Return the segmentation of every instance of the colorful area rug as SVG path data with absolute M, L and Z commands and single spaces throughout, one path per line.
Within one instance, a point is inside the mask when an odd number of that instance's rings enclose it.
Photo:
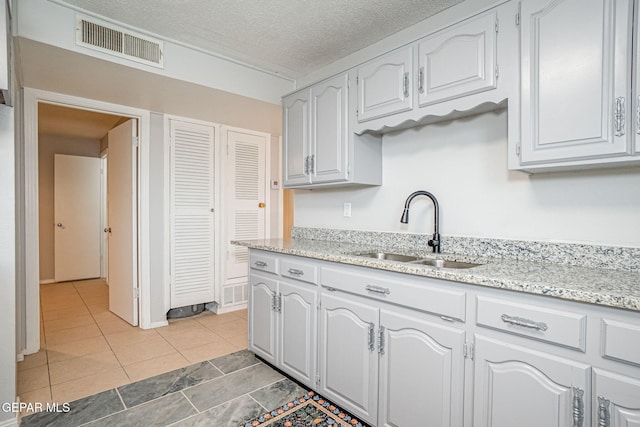
M 368 425 L 354 418 L 350 415 L 328 401 L 319 396 L 313 392 L 310 392 L 305 395 L 281 407 L 263 415 L 256 420 L 243 424 L 238 427 L 264 427 L 268 426 L 275 427 L 369 427 Z

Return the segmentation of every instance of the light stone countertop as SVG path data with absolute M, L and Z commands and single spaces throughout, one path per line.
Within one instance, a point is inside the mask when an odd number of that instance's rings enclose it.
M 442 253 L 437 256 L 444 259 L 479 263 L 483 265 L 467 269 L 450 269 L 393 261 L 381 260 L 354 255 L 354 254 L 385 250 L 379 246 L 353 243 L 302 239 L 266 239 L 268 240 L 232 241 L 236 245 L 283 254 L 299 256 L 408 274 L 435 278 L 508 290 L 548 296 L 569 300 L 636 311 L 640 311 L 640 272 L 573 266 L 555 263 L 524 261 L 507 259 L 464 256 Z M 389 252 L 430 257 L 435 256 L 432 252 L 391 249 Z

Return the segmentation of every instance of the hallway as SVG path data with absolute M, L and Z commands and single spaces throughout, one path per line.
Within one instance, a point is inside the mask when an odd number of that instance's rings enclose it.
M 18 394 L 22 402 L 67 402 L 136 381 L 247 348 L 247 310 L 220 315 L 207 312 L 191 318 L 171 320 L 168 326 L 147 330 L 131 326 L 108 310 L 108 287 L 103 279 L 90 280 L 41 285 L 41 349 L 38 353 L 26 356 L 23 362 L 18 363 Z

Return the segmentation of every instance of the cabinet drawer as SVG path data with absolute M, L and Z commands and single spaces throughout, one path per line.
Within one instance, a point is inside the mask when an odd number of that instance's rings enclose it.
M 290 260 L 286 259 L 282 259 L 280 263 L 280 276 L 287 277 L 306 282 L 314 284 L 318 282 L 317 266 L 313 264 Z
M 274 256 L 266 254 L 260 253 L 256 253 L 253 251 L 251 251 L 250 264 L 250 268 L 258 270 L 275 274 L 278 274 L 278 259 Z
M 554 310 L 528 304 L 519 304 L 511 301 L 479 296 L 477 300 L 477 325 L 500 330 L 506 332 L 560 345 L 585 352 L 586 322 L 586 315 Z
M 401 281 L 389 280 L 383 276 L 367 275 L 351 270 L 346 270 L 323 267 L 322 272 L 322 286 L 336 289 L 396 304 L 446 317 L 463 321 L 465 320 L 466 298 L 464 291 L 449 289 L 433 280 L 429 279 L 409 279 Z
M 640 365 L 640 325 L 619 322 L 606 319 L 602 319 L 602 329 L 603 357 L 630 363 L 636 365 Z

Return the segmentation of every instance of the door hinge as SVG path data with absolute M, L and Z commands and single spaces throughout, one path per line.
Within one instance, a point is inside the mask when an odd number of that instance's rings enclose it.
M 137 137 L 133 137 L 132 142 L 134 148 L 138 148 L 139 146 L 139 137 L 135 136 Z
M 137 298 L 139 298 L 139 288 L 133 288 L 133 295 L 134 299 Z
M 498 79 L 499 77 L 499 67 L 496 63 L 495 70 L 495 78 Z
M 320 376 L 321 375 L 317 374 L 315 376 L 315 383 L 317 388 L 321 387 L 320 386 Z
M 520 26 L 520 13 L 516 13 L 515 18 L 515 24 L 518 29 Z
M 474 346 L 472 342 L 467 341 L 463 346 L 463 357 L 472 360 L 474 360 Z
M 495 26 L 495 32 L 498 33 L 499 33 L 499 21 L 496 17 Z
M 360 110 L 356 109 L 356 119 L 359 115 L 359 111 Z
M 520 156 L 521 148 L 520 144 L 517 144 L 515 148 L 516 154 L 518 156 Z
M 359 82 L 359 76 L 356 76 L 356 83 L 358 86 Z

